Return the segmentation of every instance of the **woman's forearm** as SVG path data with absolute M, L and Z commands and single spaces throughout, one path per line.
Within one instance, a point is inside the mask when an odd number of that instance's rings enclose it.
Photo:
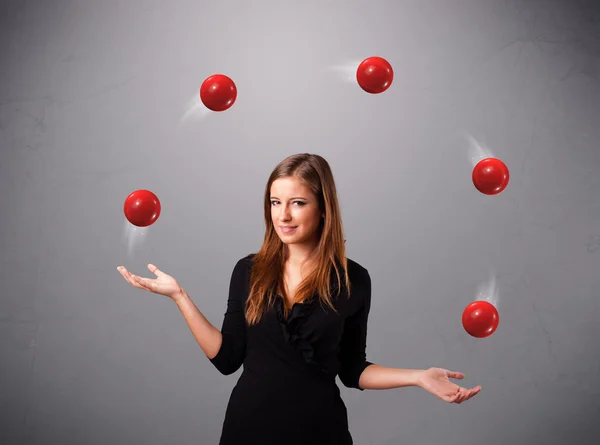
M 222 335 L 220 331 L 209 322 L 199 310 L 186 292 L 182 290 L 182 294 L 173 299 L 181 312 L 188 326 L 197 342 L 207 357 L 211 359 L 215 357 L 219 351 L 222 343 Z
M 362 373 L 359 380 L 359 387 L 366 390 L 380 390 L 397 388 L 411 386 L 420 386 L 420 376 L 423 370 L 409 369 L 401 369 L 385 367 L 374 364 L 367 367 Z

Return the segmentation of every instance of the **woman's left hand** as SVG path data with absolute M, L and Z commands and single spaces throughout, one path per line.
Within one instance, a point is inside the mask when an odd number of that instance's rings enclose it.
M 464 379 L 464 374 L 440 368 L 430 368 L 422 372 L 419 381 L 419 386 L 434 395 L 447 402 L 459 404 L 469 399 L 477 394 L 481 391 L 481 385 L 470 389 L 462 388 L 449 380 L 450 378 L 455 379 Z

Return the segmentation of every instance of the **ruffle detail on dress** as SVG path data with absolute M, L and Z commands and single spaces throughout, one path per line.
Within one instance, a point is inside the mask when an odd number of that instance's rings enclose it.
M 302 356 L 307 363 L 322 372 L 327 372 L 320 363 L 314 360 L 314 350 L 310 341 L 308 340 L 304 325 L 311 314 L 317 305 L 322 304 L 316 293 L 309 300 L 303 303 L 294 303 L 288 315 L 287 320 L 284 314 L 284 301 L 282 296 L 276 295 L 274 306 L 276 316 L 286 341 L 292 345 Z M 336 294 L 339 288 L 334 270 L 332 270 L 330 280 L 330 288 L 332 296 Z M 341 274 L 341 263 L 337 264 Z
M 320 368 L 319 364 L 314 361 L 314 350 L 307 338 L 303 328 L 306 321 L 314 309 L 316 304 L 316 300 L 304 303 L 295 303 L 293 306 L 286 319 L 284 313 L 284 302 L 282 297 L 278 295 L 275 300 L 275 313 L 283 333 L 285 340 L 291 344 L 294 348 L 300 352 L 305 361 L 309 364 Z

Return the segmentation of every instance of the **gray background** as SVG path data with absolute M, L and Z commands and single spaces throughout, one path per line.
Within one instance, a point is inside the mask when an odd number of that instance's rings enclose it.
M 221 327 L 231 270 L 238 259 L 259 249 L 263 237 L 262 194 L 269 173 L 280 160 L 296 152 L 320 153 L 330 162 L 339 188 L 349 257 L 368 268 L 374 282 L 367 357 L 380 365 L 405 368 L 444 367 L 466 373 L 465 386 L 483 385 L 482 393 L 463 405 L 449 405 L 416 388 L 361 392 L 343 389 L 356 444 L 598 444 L 600 409 L 599 312 L 600 178 L 600 16 L 592 1 L 264 1 L 2 1 L 0 8 L 0 283 L 0 442 L 4 444 L 217 444 L 228 396 L 239 375 L 222 377 L 200 351 L 176 306 L 168 299 L 131 288 L 115 269 L 120 264 L 148 277 L 148 261 L 176 277 L 210 321 Z M 128 230 L 122 208 L 126 195 L 139 188 L 148 188 L 160 197 L 164 213 L 148 230 Z M 493 298 L 500 312 L 500 327 L 492 337 L 478 340 L 467 335 L 460 324 L 463 307 L 476 298 Z M 488 152 L 507 163 L 512 181 L 500 196 L 484 196 L 471 183 L 473 161 Z M 198 88 L 213 73 L 226 73 L 240 90 L 235 106 L 223 113 L 205 113 L 199 105 Z M 379 96 L 362 92 L 353 78 L 357 64 L 373 54 L 387 58 L 396 70 L 392 88 Z

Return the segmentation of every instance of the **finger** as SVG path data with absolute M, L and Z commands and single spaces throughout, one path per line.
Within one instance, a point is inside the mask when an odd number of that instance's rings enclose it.
M 464 374 L 459 372 L 450 371 L 446 371 L 447 377 L 455 379 L 462 379 L 464 378 Z
M 466 393 L 464 400 L 465 401 L 470 399 L 480 392 L 481 388 L 482 387 L 477 387 L 467 390 L 465 390 L 465 395 Z
M 118 270 L 127 282 L 136 287 L 140 287 L 132 280 L 132 274 L 125 268 L 121 266 L 120 266 L 117 268 Z
M 143 288 L 151 292 L 155 292 L 158 287 L 157 283 L 155 281 L 148 278 L 136 276 L 133 276 L 133 279 Z
M 119 270 L 125 279 L 133 286 L 139 289 L 145 290 L 149 292 L 155 292 L 158 287 L 157 283 L 147 278 L 140 277 L 136 275 L 132 274 L 123 267 L 120 267 Z
M 465 394 L 461 399 L 461 403 L 466 401 L 472 398 L 475 395 L 470 391 L 466 393 Z
M 151 264 L 147 264 L 149 265 L 147 266 L 150 271 L 158 277 L 159 277 L 166 274 L 165 273 L 158 269 L 155 265 Z
M 458 393 L 447 397 L 446 400 L 447 402 L 452 403 L 456 403 L 456 402 L 458 399 L 460 394 Z
M 478 394 L 481 390 L 481 387 L 477 387 L 470 390 L 469 398 L 471 398 Z
M 452 398 L 452 399 L 451 403 L 455 403 L 456 404 L 460 403 L 461 393 L 459 390 Z
M 132 274 L 123 267 L 122 266 L 120 271 L 126 280 L 132 285 L 137 288 L 138 288 L 145 290 L 150 291 L 152 290 L 148 289 L 147 284 L 143 281 L 142 277 L 137 276 L 133 274 Z
M 151 291 L 146 286 L 141 280 L 141 279 L 142 278 L 132 274 L 129 274 L 129 275 L 125 277 L 129 283 L 133 285 L 135 287 L 144 290 Z
M 128 277 L 132 276 L 131 272 L 130 272 L 125 268 L 126 267 L 120 266 L 117 268 L 119 271 L 124 277 Z
M 448 394 L 448 395 L 444 397 L 444 401 L 445 400 L 450 403 L 455 403 L 455 402 L 459 397 L 461 393 L 459 392 L 461 391 L 456 391 L 456 392 L 452 394 Z
M 464 388 L 461 388 L 461 389 L 458 394 L 454 403 L 459 404 L 466 400 L 468 393 Z

